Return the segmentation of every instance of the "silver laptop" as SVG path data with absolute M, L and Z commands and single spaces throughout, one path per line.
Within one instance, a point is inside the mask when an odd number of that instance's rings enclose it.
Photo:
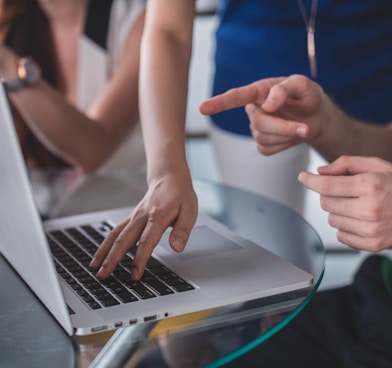
M 185 251 L 179 254 L 172 251 L 168 244 L 168 233 L 164 234 L 151 259 L 142 281 L 131 281 L 128 271 L 133 256 L 131 252 L 121 262 L 110 278 L 100 283 L 88 268 L 91 257 L 110 229 L 130 214 L 131 208 L 116 209 L 54 219 L 43 222 L 38 213 L 15 130 L 4 86 L 0 82 L 0 170 L 1 174 L 0 185 L 1 194 L 0 207 L 0 251 L 66 331 L 70 335 L 85 335 L 125 326 L 156 320 L 230 304 L 309 288 L 312 284 L 312 275 L 287 262 L 248 240 L 239 237 L 211 218 L 200 213 Z

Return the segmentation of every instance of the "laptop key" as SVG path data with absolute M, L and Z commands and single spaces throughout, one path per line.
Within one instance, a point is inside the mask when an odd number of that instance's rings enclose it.
M 99 244 L 101 244 L 104 239 L 104 236 L 101 234 L 91 226 L 89 225 L 85 225 L 81 227 L 87 234 Z
M 124 283 L 128 288 L 139 296 L 140 299 L 146 299 L 156 297 L 156 296 L 152 291 L 147 288 L 139 281 L 134 281 L 130 279 L 124 281 Z
M 100 301 L 102 305 L 106 307 L 118 305 L 121 303 L 114 298 L 109 298 L 105 300 L 102 300 Z
M 167 295 L 175 293 L 167 286 L 146 270 L 141 280 L 142 281 L 150 287 L 159 295 Z
M 133 302 L 139 300 L 133 294 L 124 289 L 123 291 L 116 292 L 116 296 L 124 303 L 126 303 Z
M 180 284 L 172 286 L 173 289 L 178 292 L 182 292 L 192 290 L 195 288 L 193 286 L 187 283 L 183 283 L 185 284 Z
M 90 302 L 92 303 L 88 303 L 88 306 L 92 309 L 101 309 L 102 307 L 99 303 L 95 302 Z

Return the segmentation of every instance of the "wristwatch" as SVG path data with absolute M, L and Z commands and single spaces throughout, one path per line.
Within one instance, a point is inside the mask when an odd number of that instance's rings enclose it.
M 28 86 L 32 86 L 38 83 L 41 77 L 41 71 L 37 63 L 30 57 L 26 57 L 19 59 L 18 63 L 17 72 L 17 78 L 10 80 L 5 82 L 5 85 L 7 92 L 11 93 L 22 89 Z

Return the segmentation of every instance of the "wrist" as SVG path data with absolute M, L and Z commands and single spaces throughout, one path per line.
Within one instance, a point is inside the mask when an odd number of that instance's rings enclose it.
M 163 178 L 168 176 L 175 177 L 185 176 L 190 177 L 190 173 L 186 157 L 185 146 L 184 141 L 174 139 L 169 141 L 169 143 L 164 144 L 161 142 L 153 146 L 148 146 L 146 150 L 147 164 L 147 183 L 149 184 L 155 181 L 159 181 Z
M 188 165 L 187 166 L 186 162 L 181 164 L 177 163 L 174 165 L 159 165 L 154 167 L 156 168 L 151 168 L 147 170 L 147 185 L 151 185 L 156 182 L 159 182 L 163 180 L 163 178 L 177 178 L 176 181 L 181 182 L 187 181 L 192 182 L 191 176 Z
M 0 75 L 3 80 L 8 80 L 13 79 L 17 77 L 18 63 L 18 59 L 17 55 L 7 49 L 0 49 Z
M 321 115 L 320 128 L 319 134 L 310 141 L 310 145 L 324 157 L 328 161 L 333 161 L 343 152 L 347 149 L 347 137 L 351 125 L 352 127 L 352 119 L 331 100 L 328 97 L 323 109 L 324 113 Z

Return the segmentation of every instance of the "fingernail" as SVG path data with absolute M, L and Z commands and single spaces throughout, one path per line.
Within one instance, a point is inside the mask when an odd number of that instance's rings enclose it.
M 131 271 L 131 277 L 133 280 L 137 280 L 138 279 L 138 275 L 139 275 L 137 270 L 136 268 L 132 268 Z
M 179 252 L 180 252 L 184 249 L 185 245 L 184 240 L 178 237 L 174 237 L 172 241 L 173 249 Z
M 95 257 L 94 256 L 89 264 L 89 268 L 95 268 L 97 266 L 96 263 L 97 262 Z
M 101 267 L 96 274 L 96 277 L 99 278 L 103 276 L 104 272 L 104 268 L 102 267 Z
M 264 102 L 263 106 L 265 104 L 272 106 L 276 105 L 276 100 L 274 98 L 268 97 Z
M 300 172 L 297 178 L 298 181 L 302 183 L 304 178 L 304 175 L 302 171 L 301 174 Z
M 296 130 L 296 134 L 300 137 L 305 137 L 306 135 L 306 131 L 305 127 L 301 127 L 303 126 L 299 127 Z

